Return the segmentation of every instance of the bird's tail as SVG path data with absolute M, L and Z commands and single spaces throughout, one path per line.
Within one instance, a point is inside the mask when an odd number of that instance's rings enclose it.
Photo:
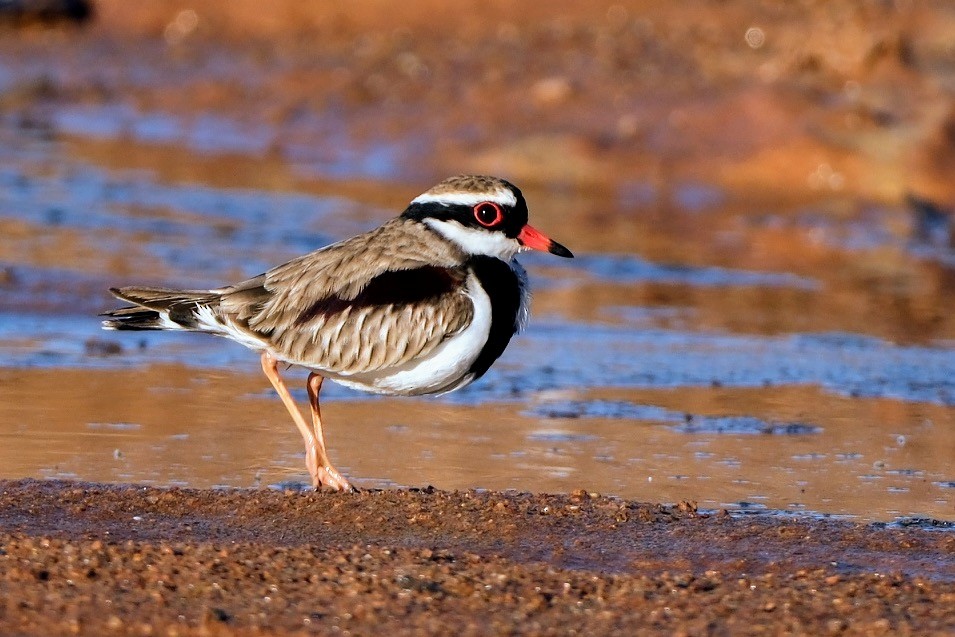
M 222 297 L 218 292 L 203 290 L 179 290 L 143 287 L 123 287 L 109 289 L 114 296 L 134 305 L 106 312 L 101 315 L 109 318 L 102 322 L 103 329 L 114 330 L 181 330 L 192 331 L 201 329 L 201 315 L 214 310 Z

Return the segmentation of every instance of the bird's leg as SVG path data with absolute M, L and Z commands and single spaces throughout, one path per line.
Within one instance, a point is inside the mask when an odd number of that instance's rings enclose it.
M 355 490 L 345 478 L 334 467 L 328 458 L 325 447 L 319 400 L 319 394 L 324 378 L 319 374 L 311 372 L 307 380 L 307 387 L 313 424 L 313 437 L 317 444 L 317 470 L 322 479 L 322 483 L 332 486 L 339 490 L 351 491 Z
M 352 486 L 333 469 L 330 473 L 327 468 L 330 467 L 321 438 L 317 437 L 298 409 L 278 371 L 278 360 L 267 351 L 261 354 L 261 363 L 263 371 L 276 391 L 300 432 L 305 443 L 306 451 L 306 464 L 312 479 L 313 487 L 318 488 L 324 484 L 338 490 L 350 490 Z M 318 427 L 319 436 L 322 430 Z M 311 386 L 309 390 L 311 397 Z

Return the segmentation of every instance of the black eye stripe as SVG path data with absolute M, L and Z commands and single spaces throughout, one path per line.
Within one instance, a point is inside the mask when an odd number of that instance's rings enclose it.
M 401 216 L 420 221 L 431 219 L 442 221 L 454 221 L 466 227 L 481 228 L 501 233 L 510 238 L 516 238 L 527 221 L 527 209 L 523 198 L 518 196 L 516 206 L 500 204 L 492 199 L 478 200 L 474 203 L 442 203 L 429 201 L 410 204 Z M 483 223 L 478 217 L 476 208 L 486 203 L 488 207 Z M 490 213 L 496 206 L 501 212 L 501 217 L 497 222 Z

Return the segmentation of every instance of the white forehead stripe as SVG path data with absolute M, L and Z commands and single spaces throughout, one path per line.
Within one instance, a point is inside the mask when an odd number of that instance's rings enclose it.
M 511 207 L 516 206 L 517 200 L 513 192 L 508 189 L 500 189 L 493 192 L 478 193 L 466 192 L 452 192 L 433 194 L 429 192 L 420 195 L 412 200 L 412 204 L 436 203 L 444 206 L 459 205 L 473 206 L 484 201 L 492 201 L 501 205 Z

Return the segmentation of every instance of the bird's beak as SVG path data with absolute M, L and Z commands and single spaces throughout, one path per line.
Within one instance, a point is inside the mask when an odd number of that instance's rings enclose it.
M 574 256 L 567 248 L 548 237 L 528 224 L 523 227 L 517 238 L 522 245 L 528 248 L 542 251 L 546 251 L 561 257 L 570 258 Z

